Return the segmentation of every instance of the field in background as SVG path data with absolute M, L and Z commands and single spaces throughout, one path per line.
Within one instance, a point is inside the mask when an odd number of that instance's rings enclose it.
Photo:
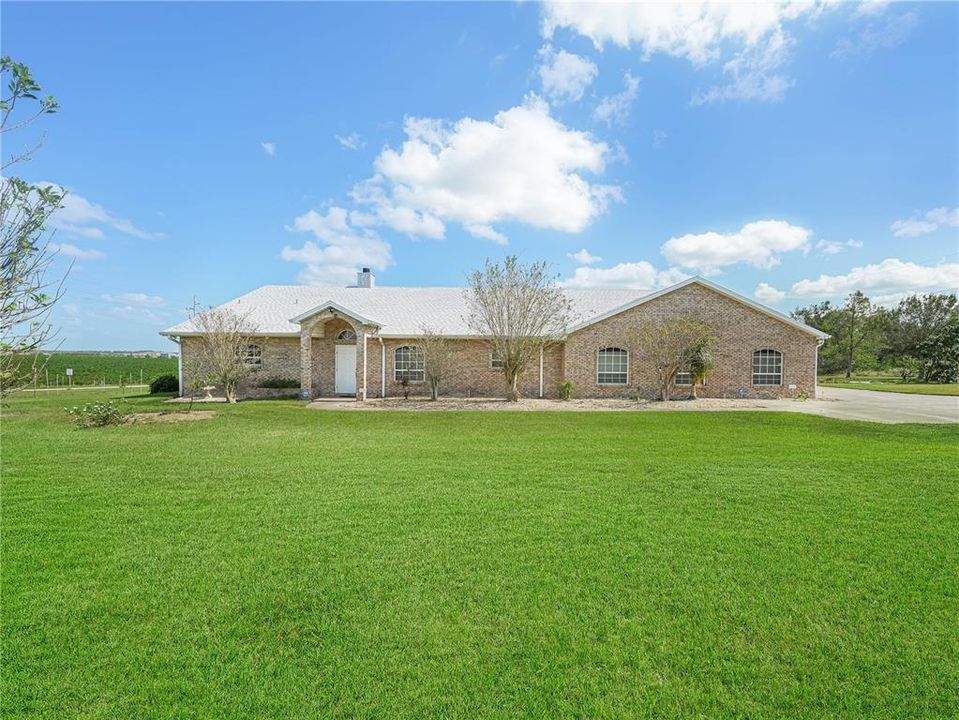
M 911 394 L 953 396 L 959 396 L 959 383 L 944 384 L 926 383 L 904 383 L 898 376 L 883 372 L 855 373 L 849 380 L 843 375 L 823 375 L 818 378 L 819 384 L 824 386 Z
M 3 717 L 462 717 L 954 717 L 959 706 L 959 644 L 955 641 L 956 559 L 959 555 L 959 426 L 887 426 L 777 413 L 330 413 L 306 411 L 299 401 L 254 401 L 213 407 L 213 420 L 75 430 L 64 412 L 62 393 L 17 394 L 3 411 L 3 672 L 0 712 Z M 124 402 L 133 411 L 182 409 L 142 394 Z M 90 390 L 83 401 L 118 396 L 120 391 Z
M 79 386 L 102 385 L 119 385 L 121 378 L 125 384 L 137 384 L 141 382 L 146 383 L 163 374 L 176 374 L 178 370 L 176 357 L 141 357 L 122 355 L 114 353 L 83 353 L 57 352 L 40 356 L 37 360 L 37 387 L 46 387 L 49 379 L 49 387 L 55 387 L 59 375 L 59 386 L 67 385 L 66 368 L 73 368 L 73 384 Z M 33 362 L 31 357 L 27 362 Z

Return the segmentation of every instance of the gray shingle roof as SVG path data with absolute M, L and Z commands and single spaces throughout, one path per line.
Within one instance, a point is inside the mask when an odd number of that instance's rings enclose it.
M 468 311 L 463 288 L 437 287 L 378 287 L 372 288 L 287 285 L 268 285 L 256 289 L 221 306 L 239 313 L 246 313 L 260 335 L 299 335 L 300 326 L 290 320 L 324 303 L 332 302 L 357 315 L 377 323 L 383 336 L 406 337 L 420 335 L 423 325 L 453 337 L 473 335 L 466 322 Z M 591 289 L 569 289 L 565 290 L 573 306 L 575 322 L 583 322 L 650 294 L 645 290 L 601 288 Z M 190 334 L 197 331 L 189 320 L 163 330 L 162 335 Z
M 221 306 L 247 316 L 259 335 L 299 335 L 300 325 L 292 320 L 324 304 L 335 304 L 339 310 L 379 325 L 379 335 L 387 337 L 416 337 L 426 327 L 445 335 L 464 337 L 474 335 L 466 321 L 468 310 L 464 289 L 444 287 L 335 287 L 284 285 L 267 285 L 259 288 Z M 564 288 L 573 308 L 572 331 L 692 283 L 697 283 L 821 339 L 829 338 L 827 334 L 700 277 L 692 277 L 659 291 L 607 288 Z M 189 320 L 162 331 L 161 335 L 186 335 L 197 332 Z

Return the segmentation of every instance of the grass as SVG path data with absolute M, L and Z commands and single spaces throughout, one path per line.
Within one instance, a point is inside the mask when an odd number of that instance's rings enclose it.
M 831 387 L 912 394 L 951 396 L 959 396 L 959 383 L 944 384 L 922 383 L 905 383 L 896 377 L 872 375 L 856 376 L 847 380 L 843 374 L 839 376 L 824 376 L 819 378 L 819 383 Z
M 55 398 L 19 396 L 3 417 L 3 510 L 2 713 L 3 717 L 180 718 L 233 717 L 508 718 L 531 717 L 955 717 L 959 711 L 959 451 L 959 426 L 880 426 L 794 414 L 750 413 L 379 413 L 307 411 L 296 401 L 258 401 L 218 407 L 215 420 L 75 431 Z M 159 400 L 143 396 L 128 401 L 138 411 L 161 408 Z
M 177 358 L 161 357 L 137 357 L 120 355 L 112 353 L 84 353 L 56 352 L 41 356 L 37 359 L 38 377 L 38 387 L 44 387 L 48 377 L 50 387 L 56 386 L 57 375 L 61 386 L 67 385 L 66 368 L 73 368 L 73 384 L 81 386 L 96 385 L 117 385 L 122 377 L 127 384 L 139 383 L 142 375 L 143 382 L 148 383 L 161 374 L 178 374 Z M 34 362 L 31 356 L 26 362 L 26 368 Z

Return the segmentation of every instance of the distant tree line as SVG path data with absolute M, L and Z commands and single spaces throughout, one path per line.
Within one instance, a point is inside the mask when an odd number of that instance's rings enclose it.
M 927 383 L 951 383 L 959 380 L 959 305 L 956 294 L 912 295 L 900 301 L 895 307 L 889 308 L 873 304 L 863 292 L 857 291 L 848 296 L 842 304 L 834 305 L 829 301 L 795 309 L 792 316 L 831 335 L 820 350 L 819 369 L 822 374 L 844 373 L 847 378 L 856 372 L 879 370 L 895 370 L 902 379 Z

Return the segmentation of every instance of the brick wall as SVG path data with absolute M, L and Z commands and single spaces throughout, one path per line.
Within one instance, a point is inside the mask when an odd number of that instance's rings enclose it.
M 630 328 L 644 321 L 656 321 L 687 315 L 709 323 L 718 337 L 712 349 L 715 366 L 698 395 L 714 397 L 736 397 L 743 386 L 750 397 L 793 397 L 803 394 L 813 397 L 815 392 L 817 340 L 811 335 L 702 286 L 691 284 L 571 334 L 567 340 L 565 350 L 565 376 L 575 383 L 577 397 L 658 397 L 658 381 L 656 372 L 628 342 Z M 596 374 L 598 350 L 604 347 L 619 347 L 629 351 L 629 383 L 627 387 L 598 385 Z M 752 382 L 752 352 L 760 349 L 773 349 L 783 353 L 783 385 L 776 387 L 753 387 Z
M 490 368 L 490 348 L 484 341 L 458 339 L 451 341 L 453 352 L 452 370 L 449 376 L 440 386 L 440 394 L 453 397 L 505 397 L 506 391 L 502 370 Z M 557 397 L 562 370 L 562 346 L 557 346 L 544 353 L 544 397 Z M 374 335 L 368 339 L 368 397 L 382 397 L 382 378 L 380 372 L 383 351 L 379 341 Z M 416 338 L 404 339 L 384 339 L 386 358 L 386 396 L 397 397 L 403 394 L 402 384 L 395 379 L 394 353 L 396 349 L 405 345 L 416 345 Z M 539 397 L 539 365 L 537 360 L 530 367 L 522 376 L 518 384 L 522 397 Z M 410 384 L 410 396 L 429 396 L 428 382 Z
M 300 375 L 299 339 L 290 337 L 259 337 L 253 341 L 261 347 L 261 364 L 250 376 L 240 383 L 237 394 L 241 397 L 270 397 L 278 395 L 291 395 L 297 392 L 296 388 L 282 392 L 270 391 L 257 387 L 258 383 L 268 378 L 277 378 L 297 380 Z M 181 346 L 183 374 L 183 384 L 180 395 L 189 396 L 191 383 L 191 373 L 195 372 L 197 338 L 185 337 L 181 339 Z M 220 391 L 213 395 L 223 395 Z
M 814 397 L 817 344 L 815 337 L 702 286 L 689 285 L 571 334 L 565 343 L 549 349 L 544 356 L 544 397 L 558 397 L 558 386 L 566 377 L 576 383 L 576 397 L 655 397 L 659 393 L 656 372 L 629 343 L 630 330 L 642 322 L 688 315 L 712 324 L 718 338 L 713 350 L 715 367 L 698 393 L 703 396 L 735 397 L 742 386 L 751 397 L 793 397 L 803 394 Z M 439 389 L 442 396 L 503 397 L 505 393 L 502 371 L 490 367 L 489 346 L 481 340 L 453 340 L 453 371 Z M 335 338 L 343 330 L 357 330 L 357 395 L 362 394 L 363 330 L 338 317 L 314 326 L 309 346 L 312 362 L 310 385 L 312 397 L 333 396 L 335 375 L 335 345 L 343 343 Z M 240 397 L 262 395 L 255 386 L 262 379 L 276 377 L 295 379 L 301 378 L 300 338 L 259 338 L 263 362 L 253 376 L 240 385 Z M 398 397 L 404 390 L 394 376 L 394 352 L 399 346 L 416 344 L 416 339 L 380 339 L 373 335 L 367 335 L 366 397 L 380 397 L 383 393 L 381 366 L 385 346 L 386 396 Z M 603 347 L 619 347 L 630 351 L 628 386 L 599 386 L 596 377 L 598 350 Z M 752 384 L 752 352 L 761 349 L 773 349 L 783 353 L 783 386 L 755 388 Z M 539 396 L 539 367 L 536 361 L 520 379 L 520 392 L 523 397 Z M 184 394 L 188 393 L 194 339 L 183 337 Z M 429 395 L 427 383 L 411 384 L 411 396 Z

